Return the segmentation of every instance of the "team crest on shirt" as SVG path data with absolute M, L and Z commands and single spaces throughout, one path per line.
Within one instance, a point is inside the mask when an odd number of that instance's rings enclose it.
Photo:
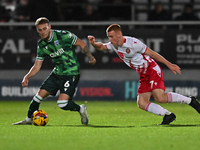
M 130 54 L 128 53 L 130 53 L 130 49 L 128 47 L 126 50 L 126 53 Z
M 55 46 L 58 46 L 59 44 L 58 40 L 54 41 Z

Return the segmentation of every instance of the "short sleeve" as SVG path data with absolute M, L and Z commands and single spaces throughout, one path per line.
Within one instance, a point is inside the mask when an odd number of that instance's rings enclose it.
M 131 39 L 133 40 L 132 43 L 135 51 L 137 51 L 137 52 L 142 54 L 145 53 L 145 52 L 147 48 L 147 47 L 144 43 L 139 40 L 135 38 L 136 39 Z
M 37 51 L 37 53 L 36 60 L 40 60 L 43 61 L 45 57 L 45 55 L 42 48 L 38 46 Z
M 73 45 L 75 44 L 77 40 L 77 36 L 74 34 L 68 31 L 64 31 L 63 29 L 62 33 L 63 35 L 62 36 L 62 40 L 67 43 L 69 43 Z
M 106 43 L 105 45 L 108 50 L 112 50 L 113 49 L 112 46 L 111 42 Z

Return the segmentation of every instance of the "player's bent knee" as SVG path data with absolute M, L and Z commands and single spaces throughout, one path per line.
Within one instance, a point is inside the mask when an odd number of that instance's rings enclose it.
M 168 98 L 166 93 L 162 93 L 164 94 L 158 94 L 153 96 L 156 102 L 161 103 L 167 103 L 168 102 Z
M 163 96 L 159 97 L 154 97 L 155 101 L 159 103 L 167 103 L 168 102 L 167 98 L 166 98 Z
M 139 105 L 138 103 L 138 108 L 145 110 L 145 107 L 143 105 Z
M 139 108 L 145 110 L 146 105 L 141 101 L 137 101 L 137 104 Z
M 155 98 L 155 101 L 159 103 L 166 103 L 167 101 L 168 100 L 162 97 L 159 98 Z

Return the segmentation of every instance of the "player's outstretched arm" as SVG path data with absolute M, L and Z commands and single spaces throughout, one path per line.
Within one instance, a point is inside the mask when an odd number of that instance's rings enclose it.
M 177 74 L 181 74 L 181 69 L 178 65 L 170 63 L 168 66 L 168 67 L 174 74 L 179 73 Z
M 40 70 L 40 69 L 42 65 L 43 61 L 36 60 L 33 66 L 29 71 L 24 77 L 22 81 L 22 87 L 24 87 L 28 86 L 29 78 L 36 75 Z
M 145 55 L 148 55 L 152 58 L 166 65 L 174 74 L 179 73 L 177 74 L 181 74 L 180 67 L 178 65 L 174 64 L 173 64 L 164 58 L 164 57 L 150 49 L 151 48 L 147 48 L 146 53 L 145 51 Z
M 87 56 L 89 58 L 89 62 L 92 66 L 93 65 L 96 63 L 96 60 L 89 50 L 89 49 L 85 42 L 78 38 L 75 44 L 73 45 L 80 46 L 83 51 Z
M 108 51 L 107 47 L 102 43 L 100 42 L 95 42 L 95 37 L 90 35 L 88 36 L 89 42 L 95 49 L 96 49 L 100 51 Z

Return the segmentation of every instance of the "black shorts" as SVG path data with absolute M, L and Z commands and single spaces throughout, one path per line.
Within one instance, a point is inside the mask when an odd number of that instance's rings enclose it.
M 60 91 L 60 93 L 64 93 L 68 95 L 69 95 L 69 96 L 71 100 L 75 92 L 77 85 L 79 81 L 80 75 L 57 75 L 53 73 L 51 73 L 45 80 L 42 84 L 40 88 L 40 89 L 44 89 L 50 93 L 51 95 L 55 96 L 59 89 Z

